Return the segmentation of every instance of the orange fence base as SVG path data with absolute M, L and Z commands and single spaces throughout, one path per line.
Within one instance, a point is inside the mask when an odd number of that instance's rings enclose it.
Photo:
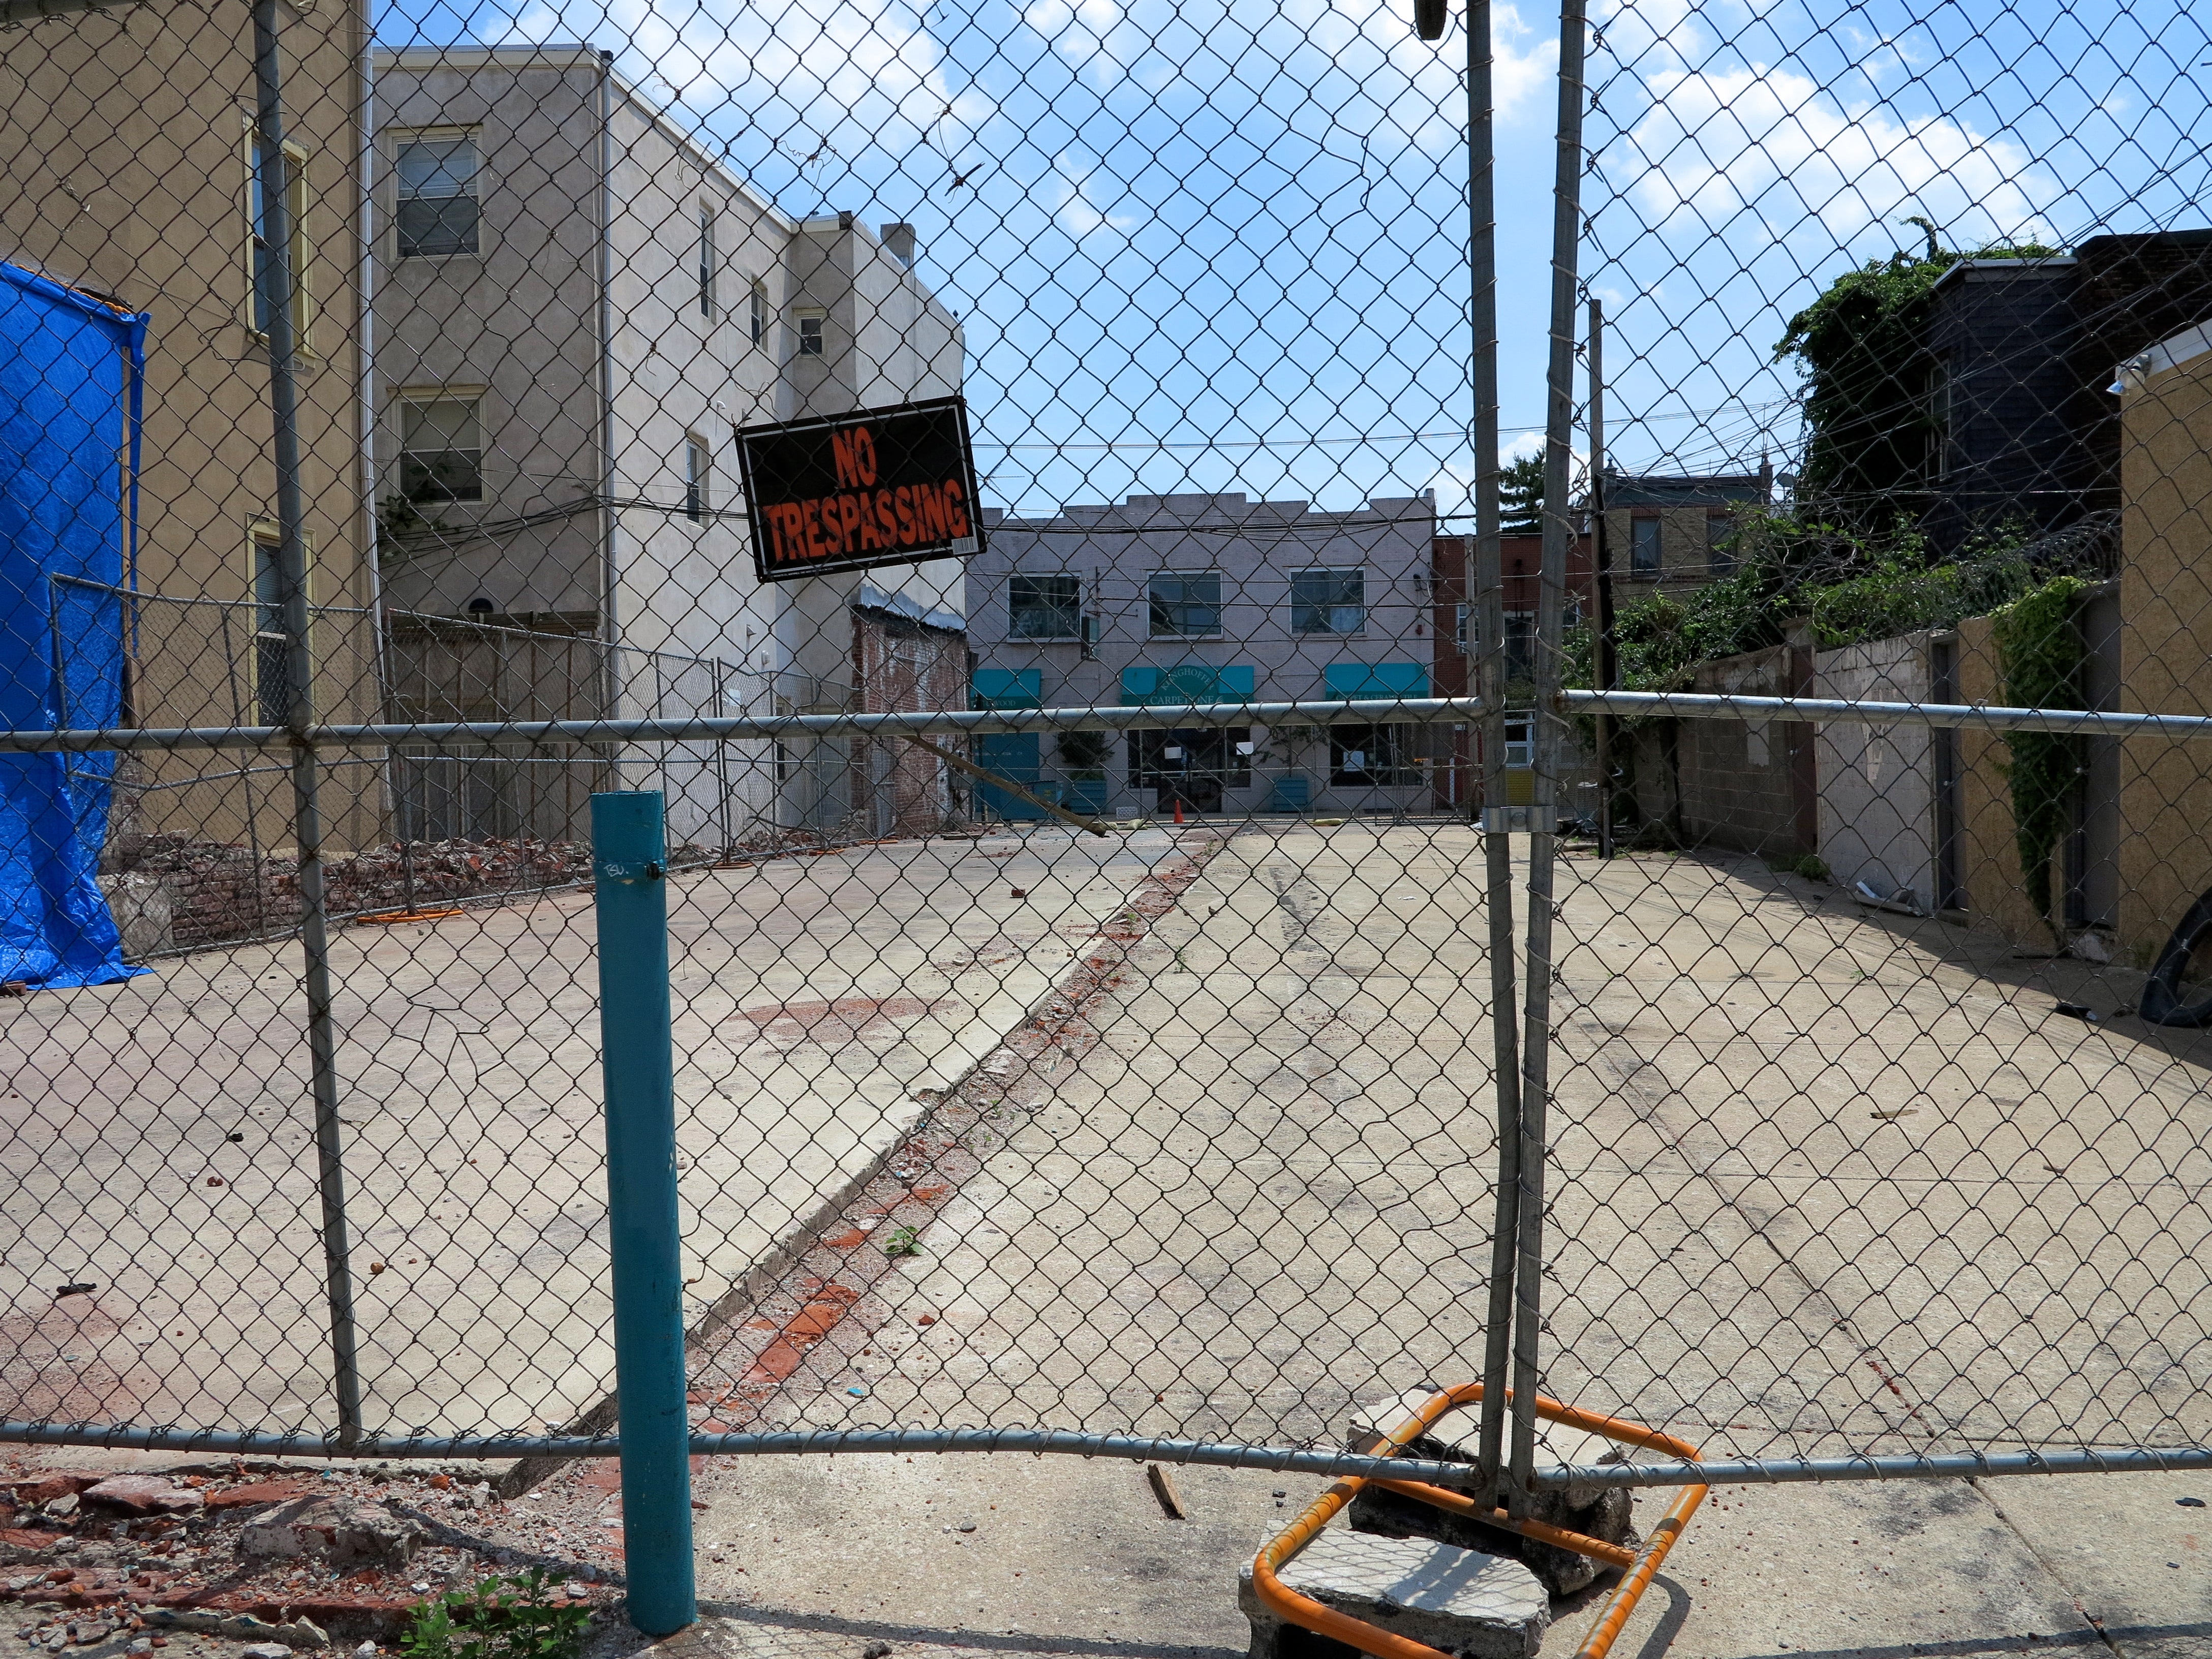
M 1599 1559 L 1626 1571 L 1576 1654 L 1576 1659 L 1604 1659 L 1709 1488 L 1700 1484 L 1686 1487 L 1639 1550 L 1634 1551 L 1539 1522 L 1511 1519 L 1502 1510 L 1486 1510 L 1462 1495 L 1419 1482 L 1376 1479 L 1375 1484 L 1472 1519 Z M 1277 1573 L 1368 1484 L 1370 1477 L 1348 1477 L 1336 1482 L 1259 1553 L 1253 1565 L 1254 1590 L 1264 1606 L 1286 1621 L 1382 1659 L 1450 1659 L 1449 1656 L 1324 1606 L 1283 1585 Z M 1658 1450 L 1695 1462 L 1700 1449 L 1676 1437 L 1539 1396 L 1534 1402 L 1538 1417 L 1589 1431 L 1623 1444 Z M 1436 1394 L 1375 1448 L 1378 1455 L 1393 1455 L 1453 1410 L 1480 1401 L 1484 1385 L 1476 1382 Z

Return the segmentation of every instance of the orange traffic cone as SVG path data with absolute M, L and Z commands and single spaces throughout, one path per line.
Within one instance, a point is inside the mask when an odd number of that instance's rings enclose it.
M 1173 821 L 1177 825 L 1182 825 L 1184 822 L 1183 809 L 1180 797 L 1176 797 L 1173 805 Z

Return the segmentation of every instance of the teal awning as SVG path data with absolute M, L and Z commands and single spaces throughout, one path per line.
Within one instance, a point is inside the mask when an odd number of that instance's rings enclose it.
M 1326 666 L 1324 696 L 1329 700 L 1396 700 L 1425 698 L 1430 696 L 1430 681 L 1427 667 L 1417 663 L 1338 663 Z
M 979 708 L 1010 709 L 1035 708 L 1042 707 L 1042 670 L 1012 670 L 978 668 L 973 672 L 971 688 L 973 706 Z
M 1145 707 L 1250 702 L 1256 690 L 1256 669 L 1249 665 L 1182 665 L 1165 668 L 1130 667 L 1121 673 L 1121 697 L 1125 705 Z

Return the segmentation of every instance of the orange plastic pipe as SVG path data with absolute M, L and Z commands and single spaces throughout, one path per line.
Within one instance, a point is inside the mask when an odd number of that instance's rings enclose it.
M 1419 1482 L 1377 1480 L 1376 1485 L 1628 1570 L 1577 1653 L 1577 1659 L 1604 1659 L 1669 1551 L 1708 1492 L 1703 1485 L 1686 1488 L 1638 1553 L 1534 1521 L 1513 1522 L 1501 1512 L 1481 1516 L 1473 1500 Z M 1277 1572 L 1369 1483 L 1370 1477 L 1347 1477 L 1335 1483 L 1257 1553 L 1254 1565 L 1254 1589 L 1261 1602 L 1282 1619 L 1380 1659 L 1450 1659 L 1437 1650 L 1335 1611 L 1283 1585 Z M 1615 1442 L 1661 1451 L 1695 1462 L 1700 1451 L 1689 1442 L 1650 1428 L 1539 1396 L 1535 1413 L 1546 1419 L 1586 1430 Z M 1381 1456 L 1391 1456 L 1451 1411 L 1481 1400 L 1484 1385 L 1473 1382 L 1431 1396 L 1373 1449 Z

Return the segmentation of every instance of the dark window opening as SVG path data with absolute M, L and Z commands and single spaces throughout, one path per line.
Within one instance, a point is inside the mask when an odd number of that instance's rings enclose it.
M 1073 640 L 1081 637 L 1080 580 L 1073 575 L 1015 574 L 1009 580 L 1010 633 L 1013 638 L 1033 640 Z
M 1662 521 L 1656 516 L 1632 518 L 1631 524 L 1630 574 L 1632 577 L 1656 578 L 1662 570 L 1661 545 Z
M 1395 787 L 1419 782 L 1419 773 L 1415 763 L 1415 728 L 1401 725 L 1364 725 L 1345 724 L 1329 727 L 1330 783 L 1339 787 Z
M 1152 577 L 1150 585 L 1150 633 L 1152 637 L 1218 636 L 1221 633 L 1221 577 L 1218 572 L 1158 574 Z
M 400 143 L 397 155 L 398 254 L 403 258 L 477 253 L 479 248 L 477 145 L 469 137 L 437 139 L 416 139 Z
M 1364 631 L 1365 623 L 1364 570 L 1356 568 L 1313 568 L 1291 573 L 1291 631 L 1295 634 L 1356 635 Z

